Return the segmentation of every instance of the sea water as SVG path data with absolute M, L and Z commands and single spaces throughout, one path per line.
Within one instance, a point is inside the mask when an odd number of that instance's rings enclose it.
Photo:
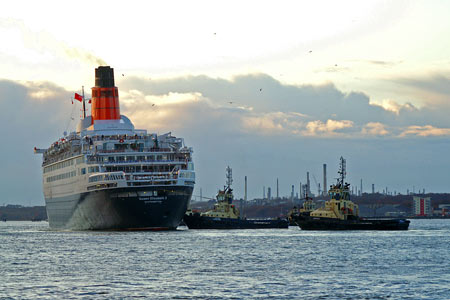
M 253 230 L 190 230 L 182 226 L 177 231 L 161 232 L 77 232 L 49 230 L 47 222 L 0 222 L 0 299 L 131 299 L 135 298 L 152 299 L 450 299 L 450 220 L 412 220 L 408 231 L 367 231 L 327 232 L 303 231 L 298 228 Z

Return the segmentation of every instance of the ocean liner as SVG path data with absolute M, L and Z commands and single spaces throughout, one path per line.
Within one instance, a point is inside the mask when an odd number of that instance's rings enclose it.
M 191 198 L 195 182 L 194 165 L 192 161 L 193 148 L 184 146 L 184 140 L 173 136 L 169 133 L 159 135 L 142 130 L 137 130 L 129 119 L 120 113 L 118 88 L 114 84 L 114 70 L 108 66 L 102 66 L 95 69 L 95 85 L 92 89 L 91 108 L 91 116 L 86 116 L 84 93 L 74 97 L 83 102 L 83 117 L 78 124 L 75 132 L 63 136 L 46 149 L 35 148 L 35 153 L 43 154 L 43 188 L 49 225 L 53 229 L 90 230 L 165 230 L 176 229 L 186 211 Z

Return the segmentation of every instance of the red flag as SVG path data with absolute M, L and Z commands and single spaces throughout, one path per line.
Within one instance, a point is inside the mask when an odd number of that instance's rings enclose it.
M 75 97 L 74 98 L 79 101 L 82 102 L 83 98 L 82 100 L 82 96 L 77 93 L 75 93 Z

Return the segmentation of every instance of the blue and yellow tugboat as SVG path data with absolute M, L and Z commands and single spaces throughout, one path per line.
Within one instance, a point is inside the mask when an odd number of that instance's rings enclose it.
M 297 207 L 295 206 L 288 212 L 287 216 L 289 223 L 289 225 L 295 226 L 297 225 L 296 221 L 300 216 L 304 217 L 305 216 L 309 216 L 311 212 L 315 210 L 316 209 L 316 205 L 312 198 L 308 196 L 307 192 L 305 191 L 306 197 L 305 195 L 304 201 L 301 207 Z
M 359 217 L 359 206 L 350 200 L 349 184 L 344 182 L 346 173 L 346 164 L 345 159 L 341 156 L 340 163 L 339 177 L 336 184 L 332 185 L 329 191 L 331 199 L 325 202 L 325 206 L 314 210 L 306 214 L 298 214 L 294 216 L 294 220 L 302 230 L 407 230 L 409 226 L 410 221 L 405 219 L 391 219 L 363 218 Z
M 227 167 L 227 184 L 224 189 L 219 191 L 216 197 L 217 202 L 212 210 L 202 213 L 189 210 L 182 219 L 189 229 L 254 229 L 277 228 L 288 228 L 288 221 L 285 219 L 251 219 L 241 218 L 239 209 L 233 204 L 233 195 L 231 186 L 232 182 L 232 171 L 230 167 Z

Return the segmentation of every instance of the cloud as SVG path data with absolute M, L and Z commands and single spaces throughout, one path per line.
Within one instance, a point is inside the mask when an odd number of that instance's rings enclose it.
M 369 122 L 371 123 L 367 123 L 362 129 L 362 133 L 363 135 L 372 136 L 384 136 L 389 134 L 389 132 L 384 124 L 377 122 Z
M 203 98 L 200 93 L 169 93 L 165 95 L 145 95 L 139 91 L 133 90 L 127 93 L 121 93 L 121 113 L 127 115 L 134 122 L 136 127 L 146 128 L 150 128 L 159 132 L 166 131 L 176 130 L 197 125 L 205 121 L 214 115 L 217 115 L 207 99 Z M 202 118 L 200 114 L 206 114 Z
M 390 67 L 401 64 L 403 62 L 401 61 L 392 61 L 374 60 L 368 60 L 365 62 L 367 62 L 374 65 L 382 66 L 386 66 Z
M 418 110 L 415 106 L 410 103 L 400 104 L 394 101 L 389 99 L 385 99 L 379 104 L 373 104 L 371 105 L 377 106 L 377 105 L 381 106 L 384 110 L 395 113 L 395 115 L 399 116 L 401 112 L 410 112 Z
M 340 121 L 328 119 L 325 123 L 318 120 L 314 121 L 308 122 L 306 126 L 306 131 L 303 131 L 303 134 L 307 136 L 323 136 L 327 137 L 340 135 L 339 131 L 345 129 L 353 127 L 353 122 L 348 120 L 344 120 Z
M 405 129 L 399 136 L 401 137 L 412 136 L 426 137 L 433 136 L 450 136 L 450 128 L 437 128 L 430 125 L 425 125 L 427 126 L 410 126 Z
M 337 136 L 350 138 L 376 135 L 390 138 L 397 135 L 406 127 L 431 125 L 437 127 L 450 127 L 450 122 L 444 110 L 437 107 L 417 107 L 410 103 L 400 104 L 391 99 L 384 100 L 381 104 L 371 103 L 368 96 L 359 92 L 344 93 L 336 88 L 333 84 L 315 85 L 290 85 L 284 84 L 265 74 L 250 74 L 236 76 L 229 80 L 204 76 L 191 76 L 149 80 L 144 78 L 130 77 L 124 79 L 119 83 L 125 91 L 138 91 L 143 97 L 156 96 L 166 99 L 169 94 L 190 95 L 202 98 L 202 116 L 198 115 L 196 110 L 189 110 L 197 118 L 208 119 L 210 115 L 220 115 L 227 114 L 233 125 L 241 124 L 243 130 L 247 132 L 253 131 L 257 134 L 269 134 L 284 135 L 289 134 L 326 137 Z M 174 115 L 186 115 L 179 107 L 180 111 Z M 170 100 L 161 100 L 160 105 Z M 171 108 L 176 111 L 177 107 Z
M 366 110 L 373 110 L 372 117 L 379 119 L 377 113 L 382 114 L 387 112 L 378 107 L 369 105 L 369 98 L 361 93 L 353 93 L 345 94 L 338 90 L 331 84 L 317 86 L 307 85 L 300 86 L 292 85 L 284 85 L 270 76 L 262 74 L 237 75 L 230 80 L 209 78 L 205 76 L 192 76 L 164 79 L 159 79 L 146 80 L 142 78 L 132 77 L 126 78 L 121 84 L 125 90 L 135 89 L 147 94 L 159 95 L 171 92 L 186 93 L 198 93 L 218 105 L 223 105 L 231 101 L 236 105 L 250 107 L 256 112 L 268 113 L 272 112 L 295 113 L 311 116 L 325 121 L 335 115 L 340 119 L 360 118 L 361 122 L 367 121 L 361 114 L 352 114 L 352 109 L 361 110 L 362 106 Z
M 412 78 L 400 78 L 395 80 L 396 82 L 411 86 L 420 89 L 439 94 L 446 95 L 448 96 L 450 93 L 450 77 L 446 74 L 432 74 L 432 75 L 420 77 Z
M 243 122 L 243 126 L 248 129 L 257 131 L 260 133 L 273 133 L 279 131 L 283 131 L 285 128 L 280 124 L 279 120 L 275 120 L 280 116 L 276 116 L 280 113 L 274 113 L 265 115 L 258 117 L 256 116 L 244 118 Z
M 403 93 L 414 95 L 423 99 L 424 105 L 430 109 L 437 109 L 445 107 L 447 110 L 450 109 L 449 94 L 450 96 L 450 70 L 447 70 L 431 73 L 427 75 L 406 77 L 392 78 L 391 81 L 404 87 Z
M 241 121 L 244 129 L 245 129 L 249 132 L 255 132 L 259 134 L 267 135 L 280 134 L 297 134 L 300 129 L 304 128 L 305 124 L 304 120 L 305 116 L 301 114 L 297 113 L 269 112 L 270 113 L 250 113 L 243 116 Z
M 2 199 L 4 203 L 43 204 L 41 173 L 40 165 L 42 161 L 40 156 L 33 154 L 33 147 L 45 148 L 60 137 L 67 130 L 75 125 L 71 117 L 77 118 L 79 106 L 76 104 L 72 105 L 70 99 L 71 93 L 60 87 L 48 82 L 30 82 L 22 83 L 0 79 L 0 134 L 3 138 L 0 162 L 4 171 L 0 173 L 0 188 L 2 192 Z
M 360 63 L 367 64 L 375 66 L 386 67 L 392 67 L 403 63 L 403 61 L 395 61 L 377 60 L 369 60 L 371 59 L 363 60 L 359 60 L 353 59 L 351 60 L 347 60 L 347 62 L 354 63 Z
M 325 68 L 320 69 L 316 72 L 334 73 L 341 72 L 347 72 L 351 70 L 351 68 L 347 67 L 339 66 L 336 64 L 337 65 L 327 67 Z

